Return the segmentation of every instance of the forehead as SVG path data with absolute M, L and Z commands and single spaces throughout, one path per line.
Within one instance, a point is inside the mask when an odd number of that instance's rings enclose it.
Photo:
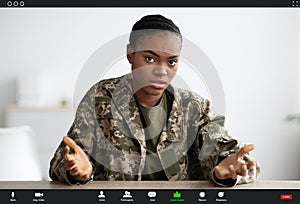
M 181 50 L 181 44 L 182 44 L 180 36 L 178 34 L 168 31 L 161 31 L 163 30 L 155 31 L 146 31 L 148 30 L 138 33 L 135 43 L 134 50 L 135 52 L 140 51 L 151 50 L 163 52 L 168 53 L 174 55 L 179 55 Z

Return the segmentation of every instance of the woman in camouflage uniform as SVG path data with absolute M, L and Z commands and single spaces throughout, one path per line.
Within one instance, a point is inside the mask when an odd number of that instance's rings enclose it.
M 78 107 L 75 119 L 67 135 L 58 147 L 50 164 L 50 176 L 53 180 L 57 180 L 71 184 L 79 183 L 83 184 L 90 180 L 211 180 L 217 184 L 225 186 L 251 182 L 257 179 L 259 172 L 259 167 L 256 161 L 251 159 L 248 152 L 254 149 L 254 145 L 245 145 L 230 136 L 224 127 L 224 116 L 212 113 L 209 101 L 190 91 L 174 87 L 170 83 L 177 72 L 182 42 L 182 37 L 179 29 L 171 20 L 159 15 L 148 15 L 136 22 L 132 29 L 127 50 L 127 57 L 132 69 L 131 73 L 117 78 L 102 80 L 91 87 L 82 100 Z

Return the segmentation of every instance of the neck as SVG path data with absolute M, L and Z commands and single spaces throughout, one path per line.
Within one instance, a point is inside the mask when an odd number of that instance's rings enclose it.
M 146 93 L 142 93 L 144 92 L 142 90 L 138 90 L 135 94 L 135 96 L 138 101 L 142 106 L 147 107 L 152 107 L 156 106 L 159 102 L 161 98 L 162 94 L 158 95 L 150 95 Z

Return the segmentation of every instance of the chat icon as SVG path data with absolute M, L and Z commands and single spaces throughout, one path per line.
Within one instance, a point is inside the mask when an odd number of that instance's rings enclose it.
M 151 198 L 157 197 L 156 196 L 156 192 L 154 191 L 149 191 L 148 193 L 148 197 Z

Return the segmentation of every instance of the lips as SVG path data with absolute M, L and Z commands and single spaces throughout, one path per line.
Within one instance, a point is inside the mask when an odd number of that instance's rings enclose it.
M 151 81 L 150 82 L 150 86 L 156 89 L 164 89 L 166 87 L 167 83 L 166 81 L 162 80 L 153 80 Z

